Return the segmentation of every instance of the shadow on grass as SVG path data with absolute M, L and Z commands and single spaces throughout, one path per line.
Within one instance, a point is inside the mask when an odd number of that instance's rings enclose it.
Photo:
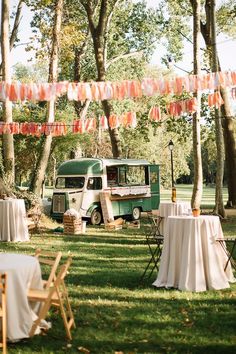
M 234 353 L 234 335 L 235 313 L 232 309 L 234 304 L 233 300 L 224 299 L 220 300 L 212 299 L 203 300 L 195 299 L 186 302 L 186 298 L 179 299 L 177 291 L 169 291 L 165 299 L 162 291 L 155 291 L 151 293 L 152 297 L 142 294 L 133 297 L 130 291 L 128 297 L 126 291 L 123 298 L 118 299 L 114 296 L 109 302 L 109 296 L 101 289 L 100 296 L 98 287 L 96 300 L 91 299 L 91 294 L 83 293 L 78 297 L 77 306 L 74 304 L 77 329 L 73 331 L 72 347 L 68 347 L 62 335 L 63 329 L 62 321 L 53 314 L 51 318 L 54 327 L 48 332 L 46 349 L 42 343 L 43 337 L 35 337 L 30 340 L 9 346 L 13 349 L 15 347 L 17 353 L 29 353 L 28 343 L 32 344 L 35 353 L 62 353 L 66 351 L 75 354 L 80 346 L 86 348 L 92 353 L 113 353 L 118 350 L 127 353 L 230 353 Z M 222 329 L 221 322 L 224 323 L 224 334 L 222 337 Z M 118 292 L 122 293 L 122 289 L 117 289 Z
M 210 291 L 202 293 L 181 292 L 174 289 L 167 290 L 155 288 L 151 285 L 156 276 L 156 272 L 149 278 L 140 284 L 140 278 L 145 268 L 150 256 L 145 240 L 146 229 L 122 231 L 115 233 L 108 233 L 100 229 L 92 228 L 87 231 L 86 235 L 72 236 L 46 234 L 33 235 L 30 242 L 17 244 L 11 243 L 1 243 L 1 250 L 5 252 L 13 252 L 34 254 L 35 248 L 40 247 L 46 250 L 63 251 L 63 259 L 67 259 L 68 253 L 72 254 L 73 260 L 66 282 L 71 300 L 77 327 L 72 333 L 73 339 L 68 347 L 62 320 L 55 311 L 51 311 L 48 320 L 52 322 L 52 329 L 47 332 L 46 336 L 38 336 L 13 344 L 9 344 L 9 354 L 46 353 L 77 353 L 81 347 L 86 348 L 92 353 L 113 353 L 121 350 L 124 354 L 133 353 L 182 353 L 233 353 L 235 352 L 236 284 L 232 288 L 221 291 Z

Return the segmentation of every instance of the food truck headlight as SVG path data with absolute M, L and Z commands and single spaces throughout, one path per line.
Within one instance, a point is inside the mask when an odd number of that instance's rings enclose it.
M 72 203 L 76 203 L 76 199 L 74 198 L 72 198 Z

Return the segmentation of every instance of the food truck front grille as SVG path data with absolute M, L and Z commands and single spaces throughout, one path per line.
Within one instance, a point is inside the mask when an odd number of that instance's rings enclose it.
M 61 195 L 57 194 L 59 195 L 54 195 L 53 198 L 53 212 L 56 213 L 64 213 L 65 211 L 65 195 Z

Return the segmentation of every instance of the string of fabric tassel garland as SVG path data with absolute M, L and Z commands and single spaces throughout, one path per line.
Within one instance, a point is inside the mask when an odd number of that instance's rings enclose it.
M 122 100 L 126 98 L 136 98 L 144 96 L 149 96 L 171 94 L 179 95 L 185 92 L 190 93 L 194 93 L 198 91 L 213 90 L 218 90 L 224 88 L 236 86 L 236 71 L 228 72 L 220 72 L 197 75 L 190 75 L 183 77 L 174 77 L 170 79 L 161 79 L 145 78 L 141 81 L 131 80 L 125 80 L 117 82 L 105 81 L 107 82 L 83 82 L 73 83 L 75 82 L 40 83 L 0 82 L 0 101 L 4 101 L 7 99 L 14 102 L 21 101 L 49 101 L 66 94 L 69 100 L 83 101 L 87 100 L 96 101 L 108 100 L 113 99 L 118 100 Z

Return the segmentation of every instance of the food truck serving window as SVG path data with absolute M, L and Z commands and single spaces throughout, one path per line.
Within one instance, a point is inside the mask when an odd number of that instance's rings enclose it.
M 107 170 L 107 176 L 108 186 L 117 186 L 115 185 L 124 186 L 129 186 L 136 185 L 134 186 L 143 185 L 148 185 L 149 183 L 148 170 L 148 166 L 135 166 L 123 165 L 125 166 L 112 167 L 108 167 Z
M 71 189 L 81 189 L 84 187 L 85 179 L 84 177 L 58 177 L 56 181 L 56 185 L 55 187 L 59 189 Z
M 127 180 L 127 184 L 132 185 L 146 185 L 148 184 L 147 167 L 148 166 L 128 166 L 126 174 Z

